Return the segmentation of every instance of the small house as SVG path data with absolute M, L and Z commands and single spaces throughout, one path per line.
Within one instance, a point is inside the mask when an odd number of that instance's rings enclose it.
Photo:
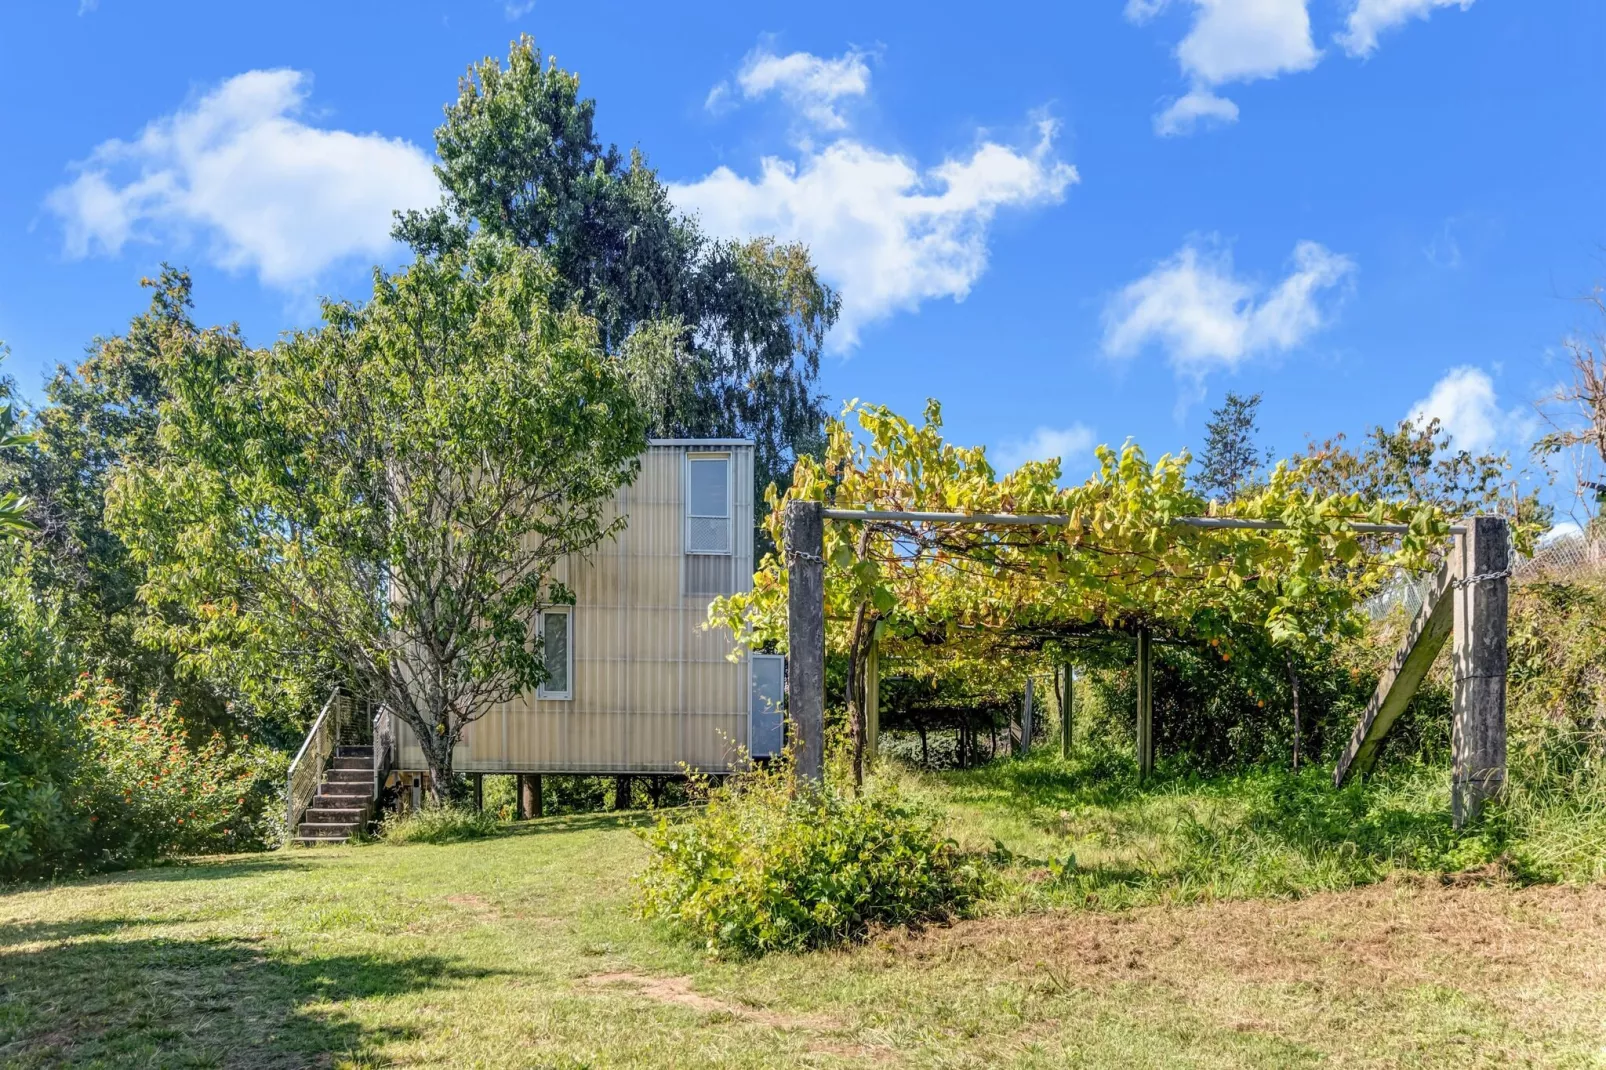
M 752 442 L 734 439 L 652 440 L 635 481 L 618 489 L 611 509 L 627 521 L 618 536 L 561 563 L 553 578 L 573 591 L 575 603 L 543 610 L 537 623 L 549 677 L 540 687 L 501 705 L 466 727 L 453 767 L 466 774 L 675 774 L 690 769 L 717 774 L 733 771 L 746 756 L 766 757 L 781 749 L 782 658 L 740 651 L 727 630 L 704 627 L 713 597 L 750 589 L 754 570 L 754 453 Z M 404 784 L 419 785 L 427 766 L 412 732 L 392 716 L 397 768 Z

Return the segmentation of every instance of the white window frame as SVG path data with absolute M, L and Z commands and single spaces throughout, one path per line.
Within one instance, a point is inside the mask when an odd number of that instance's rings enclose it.
M 537 626 L 542 645 L 543 665 L 546 657 L 545 642 L 545 617 L 552 615 L 562 615 L 566 620 L 566 671 L 567 687 L 564 691 L 549 690 L 544 682 L 537 688 L 537 697 L 544 700 L 572 700 L 574 687 L 574 620 L 573 607 L 565 606 L 553 606 L 542 609 L 538 615 Z
M 734 556 L 734 497 L 733 492 L 734 470 L 734 454 L 727 451 L 688 451 L 685 455 L 683 477 L 683 543 L 687 555 L 704 556 Z M 691 465 L 715 460 L 724 462 L 726 476 L 725 517 L 705 517 L 691 513 Z M 710 520 L 724 520 L 727 529 L 726 550 L 691 549 L 691 523 L 694 518 Z

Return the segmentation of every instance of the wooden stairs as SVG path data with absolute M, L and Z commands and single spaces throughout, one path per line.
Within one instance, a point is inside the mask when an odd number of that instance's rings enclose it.
M 296 842 L 308 845 L 344 843 L 368 823 L 375 794 L 373 746 L 342 746 L 335 749 L 322 775 L 316 794 L 301 815 L 294 838 Z

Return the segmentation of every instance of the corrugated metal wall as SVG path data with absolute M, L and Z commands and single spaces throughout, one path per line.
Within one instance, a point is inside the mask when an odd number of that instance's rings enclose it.
M 654 444 L 644 457 L 636 484 L 618 491 L 614 508 L 629 521 L 616 540 L 598 546 L 586 559 L 564 561 L 555 576 L 574 590 L 572 699 L 551 701 L 528 694 L 495 710 L 468 728 L 454 764 L 463 772 L 678 772 L 682 763 L 708 771 L 728 770 L 737 751 L 746 749 L 751 688 L 749 660 L 727 661 L 734 644 L 728 631 L 702 628 L 712 594 L 752 587 L 753 453 L 750 444 Z M 685 555 L 684 460 L 688 452 L 728 453 L 731 457 L 733 554 L 726 556 Z M 402 769 L 425 769 L 422 753 L 410 731 L 398 724 Z

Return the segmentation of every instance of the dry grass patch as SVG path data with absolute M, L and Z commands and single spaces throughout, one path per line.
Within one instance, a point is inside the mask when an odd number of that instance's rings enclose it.
M 931 971 L 1013 981 L 1039 996 L 1044 1006 L 1116 998 L 1128 1013 L 1154 1027 L 1258 1034 L 1287 1044 L 1290 1059 L 1358 1066 L 1450 1065 L 1453 1051 L 1472 1065 L 1606 1065 L 1606 887 L 1445 886 L 1438 883 L 1395 881 L 1374 887 L 1289 901 L 1251 901 L 1156 907 L 1117 913 L 1067 912 L 982 920 L 918 934 L 887 934 L 864 952 L 881 969 L 904 970 L 916 963 Z M 1023 1030 L 1022 1040 L 1040 1046 L 1068 1040 L 1082 1024 L 1047 1013 Z

